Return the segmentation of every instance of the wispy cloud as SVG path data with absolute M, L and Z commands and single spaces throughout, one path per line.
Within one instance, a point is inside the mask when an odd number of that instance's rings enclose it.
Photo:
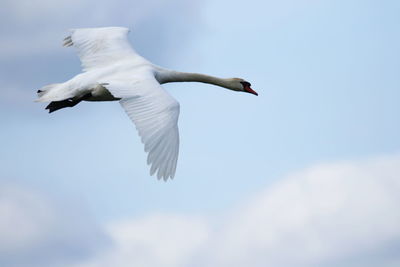
M 146 47 L 163 47 L 164 55 L 172 53 L 178 53 L 180 49 L 167 51 L 172 48 L 170 42 L 180 37 L 174 44 L 178 47 L 195 32 L 192 28 L 199 23 L 199 8 L 198 1 L 191 1 L 175 0 L 166 2 L 161 0 L 141 1 L 131 1 L 119 0 L 115 2 L 87 0 L 81 1 L 59 1 L 55 2 L 44 0 L 33 2 L 24 0 L 20 1 L 12 1 L 6 0 L 0 13 L 3 25 L 9 25 L 1 30 L 0 58 L 5 59 L 39 55 L 46 56 L 60 47 L 63 37 L 69 28 L 112 26 L 122 26 L 131 27 L 140 36 L 135 43 L 142 49 L 147 50 Z M 152 52 L 157 53 L 154 49 Z

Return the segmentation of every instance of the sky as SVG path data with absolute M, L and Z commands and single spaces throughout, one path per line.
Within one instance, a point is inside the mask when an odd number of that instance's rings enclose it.
M 400 3 L 396 1 L 327 0 L 239 1 L 185 1 L 181 0 L 117 1 L 69 0 L 51 1 L 3 0 L 0 14 L 0 80 L 2 84 L 0 103 L 0 266 L 118 267 L 135 266 L 343 266 L 399 266 L 400 230 L 400 120 L 399 91 L 400 48 Z M 260 96 L 237 93 L 210 85 L 189 83 L 163 85 L 180 103 L 180 152 L 176 176 L 172 181 L 164 182 L 150 176 L 143 147 L 133 125 L 118 103 L 85 103 L 50 114 L 44 110 L 45 104 L 34 103 L 37 89 L 47 84 L 65 81 L 82 71 L 74 49 L 62 47 L 62 41 L 71 27 L 125 26 L 131 28 L 130 41 L 139 53 L 156 64 L 181 71 L 205 73 L 221 77 L 240 77 L 249 81 Z

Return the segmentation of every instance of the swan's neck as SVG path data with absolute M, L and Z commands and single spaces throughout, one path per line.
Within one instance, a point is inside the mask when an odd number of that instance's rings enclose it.
M 204 83 L 211 84 L 233 90 L 232 87 L 232 79 L 228 79 L 220 78 L 202 74 L 196 73 L 190 73 L 182 72 L 167 70 L 163 70 L 158 73 L 157 73 L 156 77 L 160 84 L 174 82 L 200 82 Z

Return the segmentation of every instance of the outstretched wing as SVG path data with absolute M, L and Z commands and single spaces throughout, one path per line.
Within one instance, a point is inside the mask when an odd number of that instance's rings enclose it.
M 122 60 L 133 60 L 139 56 L 134 50 L 130 44 L 127 37 L 129 30 L 128 28 L 118 27 L 106 27 L 104 28 L 90 28 L 72 29 L 70 35 L 64 39 L 64 46 L 72 46 L 76 48 L 84 71 L 111 65 Z
M 151 165 L 150 174 L 152 175 L 157 172 L 158 179 L 164 179 L 173 178 L 175 174 L 179 150 L 179 133 L 177 124 L 178 120 L 180 107 L 178 102 L 166 92 L 154 78 L 150 77 L 137 82 L 112 81 L 104 85 L 114 97 L 121 98 L 120 103 L 130 118 L 135 124 L 145 148 L 148 153 L 147 163 Z

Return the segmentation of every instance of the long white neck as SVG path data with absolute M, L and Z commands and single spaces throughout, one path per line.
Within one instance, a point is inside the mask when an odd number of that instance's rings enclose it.
M 174 71 L 170 70 L 163 69 L 157 71 L 156 75 L 156 79 L 161 83 L 159 84 L 174 82 L 200 82 L 204 83 L 211 84 L 233 90 L 232 85 L 232 79 L 228 78 L 229 79 L 222 78 L 196 73 L 190 73 Z

